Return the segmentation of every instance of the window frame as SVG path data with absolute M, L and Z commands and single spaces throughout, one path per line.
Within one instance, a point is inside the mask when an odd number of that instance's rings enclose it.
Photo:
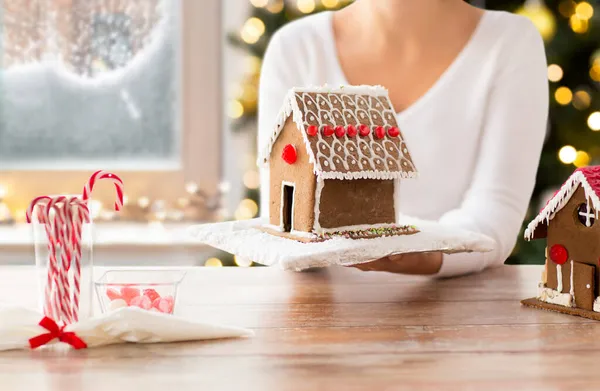
M 110 170 L 121 176 L 125 183 L 125 192 L 130 200 L 145 197 L 173 202 L 185 194 L 185 183 L 194 182 L 211 194 L 217 192 L 222 173 L 221 157 L 223 133 L 221 66 L 221 0 L 172 0 L 177 2 L 178 16 L 181 21 L 179 58 L 177 67 L 181 70 L 178 75 L 180 85 L 178 126 L 181 130 L 179 141 L 180 158 L 178 165 L 150 166 L 142 170 L 129 167 L 125 164 L 108 164 L 100 166 L 82 164 L 71 169 L 47 167 L 0 168 L 0 184 L 7 191 L 5 200 L 12 209 L 24 210 L 31 199 L 41 194 L 78 194 L 93 171 L 97 169 Z M 98 186 L 93 197 L 109 207 L 114 201 L 114 189 L 109 186 Z

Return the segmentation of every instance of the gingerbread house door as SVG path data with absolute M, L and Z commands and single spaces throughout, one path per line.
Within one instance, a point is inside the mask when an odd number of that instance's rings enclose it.
M 295 189 L 294 184 L 287 182 L 282 182 L 281 208 L 281 223 L 284 232 L 290 232 L 293 228 L 294 205 Z
M 595 289 L 595 266 L 578 262 L 571 261 L 572 263 L 572 279 L 575 303 L 576 307 L 588 310 L 593 310 L 594 295 Z

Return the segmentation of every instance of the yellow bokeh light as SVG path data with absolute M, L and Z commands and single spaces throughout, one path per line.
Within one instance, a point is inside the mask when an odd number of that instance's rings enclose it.
M 600 131 L 600 112 L 596 111 L 591 114 L 590 115 L 587 120 L 587 123 L 589 127 L 592 131 Z
M 249 171 L 247 171 L 243 176 L 243 182 L 246 187 L 250 189 L 258 189 L 260 185 L 260 177 L 258 172 L 253 170 Z
M 559 151 L 558 156 L 560 161 L 565 164 L 570 164 L 574 162 L 577 156 L 577 152 L 575 148 L 569 145 L 567 145 L 562 147 Z
M 575 13 L 580 19 L 584 20 L 588 20 L 592 17 L 594 13 L 594 9 L 592 5 L 591 4 L 584 1 L 577 4 L 575 8 Z
M 548 67 L 547 71 L 548 79 L 553 82 L 557 82 L 561 80 L 563 76 L 563 71 L 561 67 L 559 65 L 555 64 L 550 64 Z
M 538 30 L 545 41 L 550 40 L 554 35 L 556 31 L 556 22 L 554 16 L 550 10 L 541 3 L 535 3 L 537 4 L 526 5 L 515 12 L 518 14 L 524 16 L 530 19 Z
M 559 3 L 558 9 L 562 16 L 568 18 L 575 13 L 575 9 L 577 4 L 575 1 L 571 0 L 564 0 Z
M 338 6 L 339 2 L 339 0 L 321 0 L 321 2 L 325 8 L 334 8 Z
M 245 67 L 250 73 L 255 74 L 259 73 L 261 68 L 262 62 L 261 58 L 257 56 L 248 56 L 246 59 L 246 67 Z
M 7 191 L 6 187 L 1 184 L 0 185 L 0 200 L 6 197 L 8 191 Z
M 600 82 L 600 64 L 594 63 L 589 72 L 590 78 L 595 81 L 598 82 Z
M 249 260 L 246 258 L 235 256 L 234 257 L 234 263 L 240 267 L 249 267 L 252 265 L 253 261 Z
M 240 35 L 243 41 L 249 44 L 253 44 L 257 42 L 264 33 L 265 31 L 265 27 L 264 22 L 260 19 L 256 17 L 250 17 L 244 24 L 241 31 Z
M 574 32 L 579 34 L 583 34 L 587 32 L 589 28 L 589 25 L 588 20 L 579 18 L 577 14 L 575 14 L 570 17 L 569 22 L 571 28 Z
M 240 101 L 236 100 L 234 100 L 230 102 L 228 110 L 228 114 L 230 118 L 235 119 L 239 119 L 244 113 L 244 108 Z
M 297 3 L 297 7 L 300 12 L 305 13 L 310 13 L 314 11 L 316 7 L 315 1 L 313 0 L 298 0 Z
M 284 7 L 284 3 L 283 0 L 273 0 L 275 1 L 271 1 L 267 7 L 267 10 L 272 13 L 278 13 L 282 11 Z
M 249 199 L 245 199 L 240 202 L 234 214 L 234 218 L 237 220 L 245 220 L 250 219 L 256 216 L 258 212 L 258 206 L 255 201 Z
M 204 264 L 205 267 L 222 267 L 223 265 L 221 260 L 217 258 L 210 258 L 206 260 Z
M 573 101 L 572 103 L 575 108 L 579 110 L 584 110 L 588 108 L 590 106 L 591 102 L 591 97 L 589 93 L 587 91 L 583 90 L 579 90 L 577 91 L 576 91 L 573 97 Z
M 588 153 L 584 151 L 577 151 L 575 160 L 574 160 L 573 164 L 577 167 L 584 167 L 588 165 L 589 165 L 591 159 Z
M 250 2 L 254 7 L 261 8 L 267 6 L 269 2 L 269 0 L 250 0 Z
M 559 87 L 555 92 L 555 99 L 559 104 L 563 105 L 567 105 L 572 101 L 573 95 L 571 91 L 568 87 Z

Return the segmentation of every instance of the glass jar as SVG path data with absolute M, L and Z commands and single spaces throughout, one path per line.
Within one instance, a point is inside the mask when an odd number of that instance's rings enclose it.
M 38 291 L 38 305 L 41 312 L 58 322 L 69 324 L 92 316 L 93 268 L 93 225 L 91 215 L 87 221 L 77 218 L 81 207 L 79 203 L 75 202 L 69 205 L 71 218 L 63 220 L 57 218 L 56 210 L 52 209 L 48 217 L 46 213 L 46 206 L 43 202 L 33 209 L 32 219 Z M 76 197 L 81 202 L 80 196 L 64 196 L 71 199 Z M 63 209 L 65 204 L 59 202 L 59 210 Z M 39 219 L 40 215 L 50 218 Z

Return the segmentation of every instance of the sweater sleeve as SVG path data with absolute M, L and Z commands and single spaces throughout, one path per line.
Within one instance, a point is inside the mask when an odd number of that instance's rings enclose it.
M 505 62 L 497 76 L 494 85 L 489 94 L 479 146 L 479 152 L 471 184 L 459 208 L 445 213 L 440 219 L 441 223 L 481 233 L 493 238 L 497 244 L 493 252 L 486 253 L 467 253 L 444 255 L 442 267 L 437 276 L 443 277 L 459 275 L 483 270 L 484 268 L 501 265 L 510 254 L 515 244 L 533 189 L 547 123 L 548 105 L 548 83 L 546 77 L 546 61 L 543 43 L 536 29 L 528 22 L 527 30 L 520 38 L 511 55 L 505 57 Z
M 293 52 L 285 50 L 284 37 L 287 30 L 285 27 L 273 35 L 265 54 L 261 70 L 258 106 L 258 143 L 259 153 L 266 145 L 274 129 L 276 119 L 289 89 L 301 84 L 301 77 L 297 65 L 294 65 Z M 269 217 L 269 167 L 260 166 L 260 217 Z

